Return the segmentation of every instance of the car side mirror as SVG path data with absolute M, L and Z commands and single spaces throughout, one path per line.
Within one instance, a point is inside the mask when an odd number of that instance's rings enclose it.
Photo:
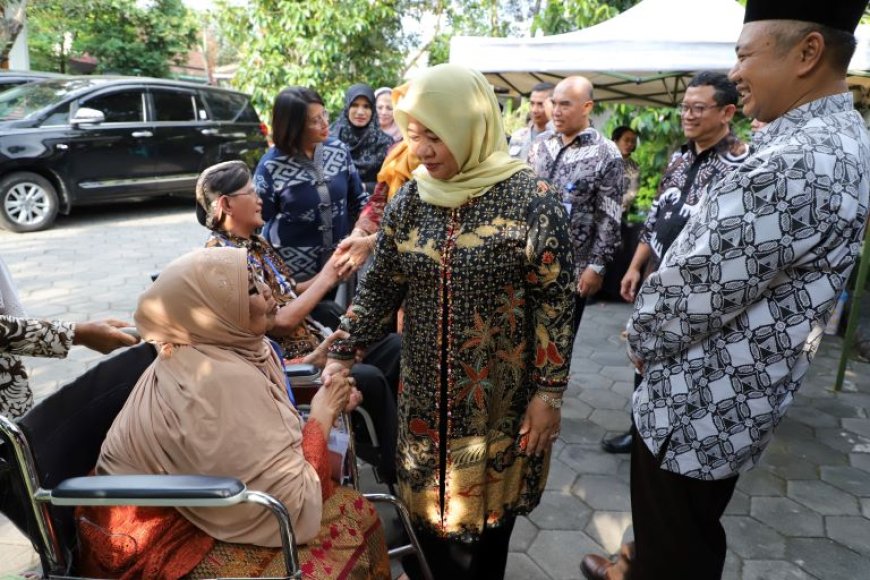
M 105 120 L 105 116 L 103 112 L 95 109 L 84 107 L 80 107 L 76 112 L 70 122 L 73 126 L 97 124 L 103 123 Z

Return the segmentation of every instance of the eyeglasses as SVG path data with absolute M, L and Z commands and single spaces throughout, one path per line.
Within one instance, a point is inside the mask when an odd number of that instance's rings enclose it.
M 701 116 L 708 110 L 721 108 L 725 105 L 716 105 L 694 104 L 690 105 L 685 103 L 675 108 L 680 116 L 686 116 L 691 112 L 695 116 Z
M 329 115 L 325 110 L 322 115 L 314 117 L 309 117 L 307 121 L 308 126 L 312 128 L 318 128 L 322 126 L 328 126 L 329 122 Z

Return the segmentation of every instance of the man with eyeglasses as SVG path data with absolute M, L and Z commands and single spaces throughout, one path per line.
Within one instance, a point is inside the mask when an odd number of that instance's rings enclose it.
M 795 398 L 821 340 L 823 330 L 857 260 L 864 234 L 870 200 L 870 139 L 862 117 L 854 108 L 845 75 L 857 43 L 853 33 L 867 6 L 867 0 L 812 1 L 808 0 L 747 0 L 743 29 L 736 45 L 737 62 L 729 73 L 742 97 L 744 115 L 769 124 L 755 135 L 748 158 L 709 190 L 654 272 L 640 288 L 628 327 L 629 356 L 644 377 L 632 400 L 635 434 L 631 462 L 631 506 L 636 550 L 629 571 L 632 580 L 671 578 L 721 579 L 726 553 L 726 535 L 720 520 L 732 496 L 739 476 L 756 465 Z M 623 571 L 600 556 L 584 558 L 582 569 L 587 578 L 625 579 Z
M 611 262 L 621 242 L 621 205 L 625 186 L 623 178 L 624 166 L 621 155 L 616 145 L 591 126 L 589 116 L 593 107 L 593 85 L 585 77 L 573 76 L 563 80 L 554 88 L 552 120 L 555 129 L 538 136 L 529 154 L 529 164 L 539 176 L 550 181 L 561 195 L 569 214 L 571 243 L 573 247 L 576 279 L 574 328 L 578 329 L 587 298 L 597 293 L 602 285 L 607 264 Z
M 747 157 L 748 147 L 735 136 L 731 127 L 731 121 L 736 111 L 738 96 L 736 86 L 722 73 L 704 71 L 695 75 L 688 86 L 679 110 L 686 142 L 673 156 L 660 183 L 657 197 L 649 213 L 632 261 L 621 283 L 621 295 L 627 302 L 633 302 L 640 282 L 657 268 L 663 256 L 697 207 L 700 200 L 707 190 L 742 163 Z M 602 448 L 608 453 L 630 453 L 632 437 L 629 431 L 601 441 Z M 640 384 L 640 374 L 635 375 L 635 387 Z

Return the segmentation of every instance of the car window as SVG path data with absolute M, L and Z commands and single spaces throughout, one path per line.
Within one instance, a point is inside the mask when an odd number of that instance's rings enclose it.
M 152 94 L 155 110 L 155 119 L 159 122 L 174 122 L 195 121 L 197 116 L 194 97 L 193 93 L 185 92 L 179 92 L 160 90 L 153 90 Z
M 50 126 L 65 125 L 69 123 L 70 104 L 68 103 L 52 111 L 41 124 L 41 126 Z
M 92 81 L 75 79 L 71 81 L 48 81 L 26 84 L 4 90 L 0 94 L 0 121 L 8 121 L 26 119 L 39 114 L 48 107 L 56 106 L 70 93 L 91 85 Z
M 106 123 L 131 123 L 144 121 L 143 93 L 139 90 L 129 90 L 99 95 L 93 98 L 81 100 L 78 106 L 90 108 L 100 111 L 104 114 Z
M 218 91 L 204 91 L 202 94 L 207 105 L 210 110 L 212 119 L 219 121 L 226 121 L 259 123 L 259 119 L 256 113 L 249 103 L 248 98 L 240 94 Z

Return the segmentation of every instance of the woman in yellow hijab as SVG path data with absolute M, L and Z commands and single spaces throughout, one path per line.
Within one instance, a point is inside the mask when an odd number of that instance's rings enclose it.
M 566 386 L 573 335 L 572 267 L 565 213 L 562 204 L 526 165 L 509 157 L 495 94 L 481 74 L 456 65 L 438 65 L 413 80 L 394 112 L 410 151 L 422 163 L 385 209 L 372 266 L 342 324 L 351 337 L 332 346 L 331 357 L 352 363 L 355 350 L 377 340 L 388 330 L 392 313 L 404 302 L 405 313 L 399 405 L 398 490 L 409 509 L 436 578 L 464 579 L 503 578 L 511 532 L 517 515 L 529 513 L 539 502 L 546 481 L 552 444 L 559 435 L 561 396 Z

